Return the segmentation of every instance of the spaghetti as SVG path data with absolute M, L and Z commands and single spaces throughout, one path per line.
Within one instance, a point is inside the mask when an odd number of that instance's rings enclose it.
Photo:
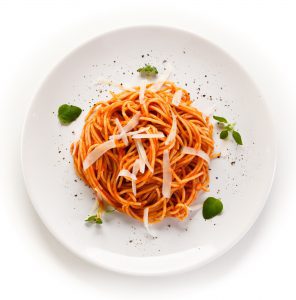
M 185 89 L 181 89 L 171 82 L 165 81 L 157 89 L 151 84 L 141 85 L 130 90 L 125 90 L 117 94 L 111 92 L 112 98 L 105 102 L 101 101 L 96 103 L 87 114 L 82 132 L 79 141 L 72 143 L 70 150 L 73 157 L 75 169 L 80 178 L 97 193 L 100 210 L 106 202 L 117 210 L 145 223 L 157 223 L 167 217 L 171 217 L 183 220 L 187 217 L 190 205 L 196 201 L 199 191 L 208 191 L 209 179 L 209 160 L 217 156 L 214 152 L 213 127 L 208 118 L 191 105 L 190 95 Z

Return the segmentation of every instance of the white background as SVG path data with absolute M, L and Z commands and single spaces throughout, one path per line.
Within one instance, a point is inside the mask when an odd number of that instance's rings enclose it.
M 296 233 L 296 193 L 295 189 L 296 149 L 295 137 L 296 131 L 296 7 L 293 1 L 193 1 L 188 0 L 176 1 L 107 0 L 103 1 L 0 1 L 0 240 L 0 299 L 26 298 L 31 299 L 176 299 L 295 299 Z M 268 103 L 274 119 L 278 141 L 278 166 L 273 187 L 265 209 L 256 224 L 239 244 L 222 257 L 201 269 L 179 275 L 157 278 L 142 278 L 117 274 L 94 267 L 77 258 L 65 249 L 48 233 L 33 209 L 25 190 L 20 167 L 20 142 L 21 130 L 26 110 L 39 85 L 54 65 L 75 47 L 92 37 L 110 29 L 137 24 L 158 24 L 175 26 L 195 32 L 222 47 L 241 63 L 258 84 Z

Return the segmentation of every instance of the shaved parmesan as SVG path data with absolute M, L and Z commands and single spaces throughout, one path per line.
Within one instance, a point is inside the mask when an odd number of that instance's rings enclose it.
M 182 153 L 185 154 L 194 155 L 200 157 L 205 160 L 209 165 L 210 162 L 210 158 L 207 153 L 206 153 L 202 150 L 198 150 L 190 147 L 184 146 L 182 150 Z
M 169 134 L 165 142 L 165 145 L 169 145 L 171 142 L 171 141 L 175 140 L 176 135 L 177 131 L 177 121 L 176 117 L 172 112 L 172 116 L 173 120 L 171 129 Z
M 144 81 L 141 81 L 140 85 L 139 96 L 139 100 L 140 104 L 143 104 L 144 102 L 145 92 L 146 90 L 147 80 L 142 80 Z
M 149 225 L 149 207 L 146 207 L 144 210 L 143 218 L 143 222 L 145 227 L 147 231 L 152 237 L 155 236 L 150 230 Z
M 180 103 L 183 95 L 183 91 L 181 90 L 177 90 L 173 96 L 172 103 L 173 105 L 178 106 Z
M 95 162 L 106 152 L 111 149 L 116 147 L 115 141 L 114 140 L 110 140 L 101 144 L 96 147 L 89 153 L 88 154 L 83 162 L 83 169 L 85 170 L 87 169 Z
M 126 169 L 122 169 L 119 173 L 117 178 L 121 176 L 128 177 L 133 180 L 137 180 L 137 177 Z
M 122 127 L 119 121 L 120 120 L 116 121 L 118 119 L 115 119 L 116 124 L 118 128 L 120 128 L 121 133 L 117 135 L 113 135 L 109 137 L 109 140 L 119 139 L 123 139 L 125 144 L 127 145 L 128 145 L 128 138 L 127 140 L 128 133 L 130 130 L 137 126 L 139 122 L 139 118 L 141 114 L 140 112 L 137 112 L 128 122 L 124 127 Z M 126 143 L 127 141 L 127 144 Z
M 149 127 L 144 127 L 136 131 L 131 131 L 125 134 L 128 136 L 133 136 L 137 134 L 144 133 L 142 132 L 147 132 L 149 129 Z M 110 139 L 120 139 L 121 137 L 121 135 L 117 134 L 119 135 L 113 135 L 108 138 Z
M 205 115 L 210 116 L 214 113 L 216 106 L 217 105 L 214 105 L 208 108 L 204 111 L 203 112 Z
M 138 125 L 140 116 L 141 114 L 142 113 L 138 111 L 129 121 L 123 128 L 123 129 L 126 133 L 128 132 L 132 129 Z
M 171 189 L 172 175 L 170 165 L 169 152 L 166 148 L 163 153 L 163 179 L 162 190 L 162 194 L 166 199 L 170 198 L 171 194 Z
M 136 177 L 137 174 L 140 168 L 140 164 L 139 159 L 136 159 L 133 165 L 132 172 L 132 174 Z M 136 196 L 137 191 L 136 190 L 136 180 L 138 179 L 132 179 L 132 190 L 134 195 Z
M 209 106 L 208 104 L 197 103 L 199 104 L 197 106 L 195 102 L 194 102 L 193 106 L 197 108 L 201 113 L 202 111 L 202 115 L 204 119 L 209 116 L 213 115 L 214 111 L 215 111 L 216 105 Z
M 188 206 L 188 210 L 191 211 L 196 211 L 200 210 L 203 206 L 203 204 L 199 203 L 194 205 Z
M 157 133 L 151 134 L 136 134 L 131 137 L 134 139 L 149 138 L 163 138 L 165 137 L 163 133 L 161 132 Z
M 122 84 L 116 83 L 114 81 L 105 79 L 104 78 L 100 78 L 96 80 L 95 85 L 98 85 L 103 84 L 116 87 L 120 89 L 129 91 L 133 92 L 136 90 L 132 88 Z
M 147 165 L 148 169 L 153 173 L 153 170 L 149 162 L 143 145 L 140 139 L 135 139 L 135 142 L 139 156 L 140 164 L 140 172 L 143 173 L 144 173 L 145 169 L 145 165 Z
M 120 136 L 121 136 L 125 145 L 127 146 L 129 142 L 128 143 L 128 139 L 126 133 L 121 124 L 119 120 L 118 119 L 117 117 L 115 120 L 115 122 L 120 132 Z
M 163 74 L 159 76 L 159 80 L 154 83 L 151 87 L 151 91 L 156 92 L 161 89 L 161 88 L 163 85 L 165 81 L 167 81 L 172 72 L 172 66 L 168 66 L 166 70 Z

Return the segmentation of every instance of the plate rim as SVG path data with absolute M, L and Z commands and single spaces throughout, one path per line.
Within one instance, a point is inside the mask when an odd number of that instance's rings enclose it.
M 137 25 L 135 26 L 128 26 L 120 27 L 100 33 L 85 41 L 63 55 L 61 59 L 52 67 L 48 71 L 37 87 L 28 105 L 26 110 L 21 132 L 20 154 L 22 175 L 25 185 L 26 191 L 30 199 L 30 201 L 40 220 L 52 236 L 64 247 L 81 259 L 93 265 L 122 274 L 146 276 L 161 276 L 171 274 L 178 274 L 202 267 L 220 257 L 233 248 L 238 242 L 242 240 L 245 236 L 252 228 L 261 214 L 268 200 L 273 184 L 277 166 L 278 149 L 277 148 L 277 138 L 276 134 L 273 135 L 272 146 L 272 172 L 269 181 L 266 185 L 261 205 L 247 225 L 235 239 L 220 251 L 201 262 L 199 261 L 194 262 L 189 266 L 176 268 L 173 270 L 154 270 L 154 272 L 144 272 L 134 269 L 120 269 L 115 266 L 111 266 L 100 261 L 94 260 L 77 250 L 61 238 L 55 232 L 44 218 L 42 218 L 42 213 L 32 195 L 30 184 L 27 182 L 24 159 L 24 144 L 27 124 L 31 112 L 37 99 L 38 94 L 52 73 L 60 67 L 66 59 L 86 46 L 92 43 L 96 40 L 105 36 L 123 31 L 147 29 L 157 29 L 175 31 L 192 36 L 199 39 L 220 51 L 238 66 L 250 82 L 261 95 L 261 90 L 253 80 L 243 66 L 233 57 L 221 47 L 213 42 L 193 31 L 172 26 L 154 25 Z M 260 101 L 264 107 L 267 116 L 272 129 L 274 129 L 274 124 L 271 112 L 264 97 L 260 96 Z M 158 256 L 154 257 L 161 257 L 172 256 L 186 252 L 184 250 L 177 253 Z M 130 257 L 117 253 L 111 253 L 117 256 Z M 143 260 L 152 257 L 139 257 Z M 110 252 L 105 250 L 105 252 Z

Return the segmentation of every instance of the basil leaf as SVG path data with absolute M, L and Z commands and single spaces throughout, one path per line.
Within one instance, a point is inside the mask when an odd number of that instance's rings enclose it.
M 95 222 L 97 224 L 102 224 L 103 223 L 101 218 L 97 218 Z
M 105 212 L 108 213 L 112 213 L 116 210 L 111 208 L 110 209 L 106 209 Z
M 98 224 L 102 224 L 103 223 L 101 218 L 99 217 L 96 216 L 98 215 L 94 215 L 89 217 L 84 221 Z
M 97 217 L 98 216 L 94 215 L 92 216 L 91 216 L 86 219 L 85 220 L 85 221 L 90 222 L 95 222 Z
M 82 111 L 81 108 L 80 108 L 76 106 L 65 104 L 64 104 L 60 106 L 58 110 L 58 117 L 61 124 L 65 125 L 69 124 L 74 121 L 78 118 Z
M 242 141 L 240 134 L 236 131 L 234 131 L 233 130 L 232 135 L 234 139 L 238 145 L 242 145 L 243 144 Z
M 223 205 L 220 199 L 219 199 L 212 197 L 208 197 L 203 204 L 203 211 L 202 211 L 204 219 L 210 219 L 221 213 L 223 209 Z
M 137 72 L 138 72 L 142 75 L 140 76 L 156 76 L 158 73 L 158 71 L 156 67 L 149 65 L 151 64 L 147 64 L 143 67 L 138 69 Z
M 212 117 L 219 122 L 223 123 L 227 123 L 228 122 L 224 117 L 214 116 Z
M 224 131 L 221 131 L 220 135 L 220 139 L 226 139 L 228 136 L 228 131 L 226 130 L 222 130 Z

